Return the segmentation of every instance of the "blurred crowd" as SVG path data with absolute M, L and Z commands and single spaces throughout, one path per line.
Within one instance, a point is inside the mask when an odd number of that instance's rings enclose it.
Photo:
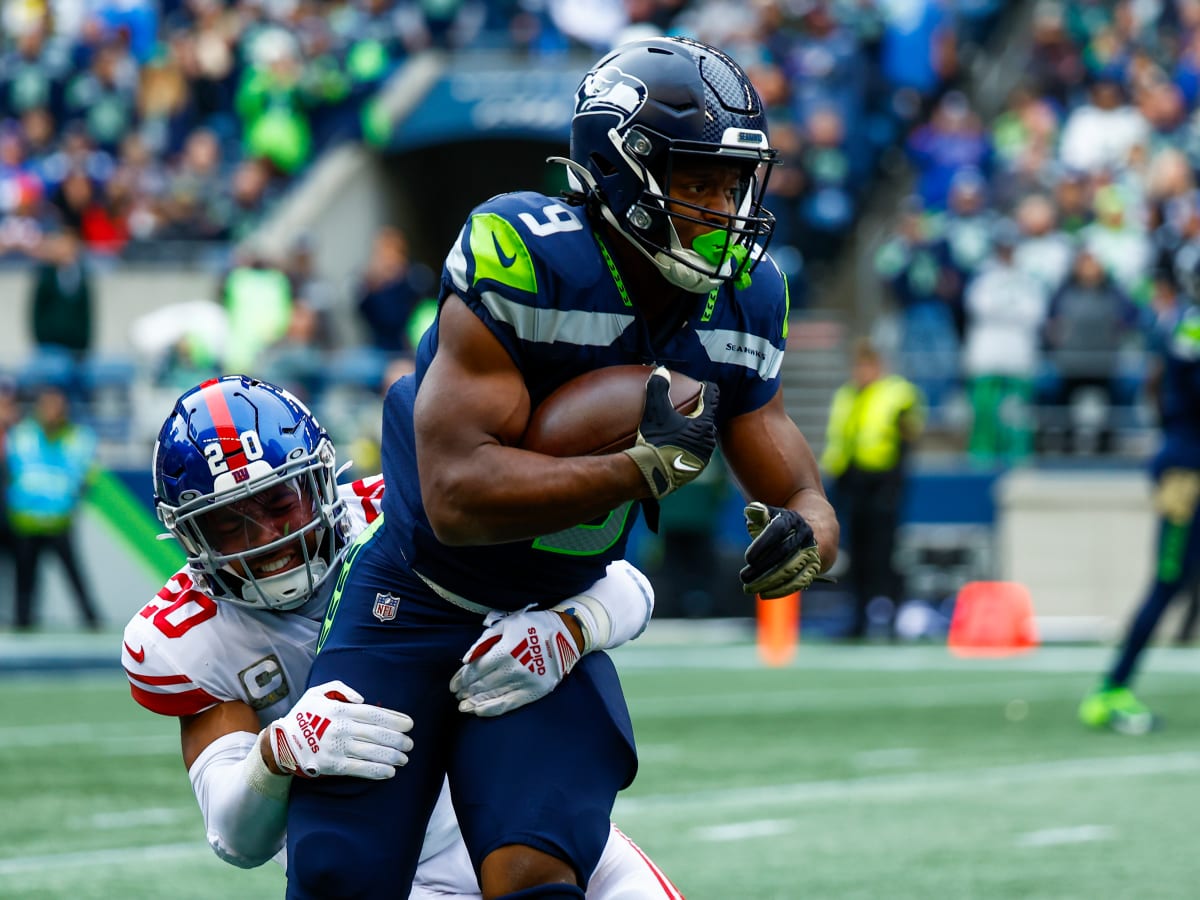
M 952 89 L 941 96 L 928 119 L 910 131 L 904 145 L 914 173 L 914 193 L 903 202 L 891 238 L 878 250 L 874 265 L 900 325 L 892 342 L 902 371 L 925 391 L 934 414 L 960 424 L 969 418 L 967 450 L 979 462 L 1019 462 L 1038 450 L 1106 453 L 1136 412 L 1157 321 L 1194 290 L 1200 255 L 1200 197 L 1195 180 L 1200 160 L 1200 4 L 1193 0 L 1039 0 L 1034 8 L 1027 66 L 998 114 L 984 116 L 965 93 Z

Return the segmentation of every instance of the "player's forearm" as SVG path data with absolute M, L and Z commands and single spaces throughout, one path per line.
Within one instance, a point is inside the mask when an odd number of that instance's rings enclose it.
M 558 459 L 496 445 L 479 448 L 469 459 L 453 465 L 442 462 L 422 467 L 422 496 L 431 525 L 440 541 L 452 545 L 487 544 L 526 539 L 566 529 L 601 517 L 626 502 L 648 496 L 646 483 L 635 463 L 624 454 Z
M 213 741 L 199 756 L 189 770 L 189 777 L 203 814 L 208 842 L 216 854 L 225 861 L 242 868 L 256 867 L 271 859 L 283 846 L 285 839 L 287 800 L 290 777 L 273 773 L 267 768 L 259 743 L 259 735 L 243 732 L 233 732 Z

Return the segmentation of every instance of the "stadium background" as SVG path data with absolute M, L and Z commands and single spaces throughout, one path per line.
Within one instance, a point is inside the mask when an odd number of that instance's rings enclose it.
M 904 140 L 946 94 L 961 89 L 990 128 L 1002 121 L 1013 86 L 1049 59 L 1102 67 L 1133 21 L 1159 23 L 1158 36 L 1194 23 L 1196 4 L 1168 2 L 935 0 L 601 3 L 545 2 L 96 2 L 57 1 L 57 15 L 91 9 L 130 35 L 204 33 L 236 17 L 247 35 L 281 17 L 306 35 L 314 17 L 403 38 L 346 98 L 359 126 L 338 133 L 282 179 L 238 233 L 200 240 L 185 233 L 92 250 L 97 322 L 81 415 L 100 430 L 102 475 L 80 517 L 80 546 L 110 627 L 98 634 L 81 634 L 57 567 L 45 567 L 41 632 L 12 634 L 0 604 L 0 678 L 5 716 L 0 732 L 0 898 L 279 896 L 282 877 L 273 868 L 241 873 L 211 856 L 178 757 L 177 727 L 132 705 L 118 667 L 117 628 L 152 595 L 179 558 L 150 515 L 149 442 L 178 390 L 159 378 L 169 319 L 218 300 L 224 275 L 239 249 L 283 256 L 303 240 L 331 291 L 339 342 L 322 361 L 330 380 L 318 410 L 348 456 L 371 472 L 382 363 L 353 307 L 352 292 L 378 227 L 393 223 L 406 231 L 414 260 L 435 269 L 468 208 L 488 193 L 519 187 L 556 190 L 545 156 L 564 151 L 569 99 L 579 75 L 612 36 L 663 26 L 732 44 L 744 62 L 787 50 L 800 97 L 844 102 L 839 156 L 793 156 L 810 187 L 775 202 L 810 212 L 771 248 L 790 273 L 795 301 L 786 389 L 790 411 L 818 449 L 830 393 L 846 375 L 849 338 L 868 331 L 897 351 L 901 313 L 876 267 L 920 178 Z M 843 625 L 846 602 L 836 585 L 805 594 L 801 651 L 788 667 L 765 668 L 756 657 L 750 611 L 733 578 L 744 542 L 737 497 L 713 491 L 705 520 L 728 585 L 685 599 L 668 586 L 648 634 L 618 654 L 644 761 L 638 781 L 619 801 L 615 816 L 694 900 L 740 897 L 1185 898 L 1195 894 L 1196 758 L 1195 649 L 1155 648 L 1142 683 L 1169 727 L 1136 740 L 1081 731 L 1074 709 L 1109 658 L 1108 647 L 1150 572 L 1151 522 L 1143 463 L 1154 438 L 1153 419 L 1141 401 L 1126 406 L 1112 451 L 1074 456 L 1048 450 L 1021 466 L 971 464 L 965 454 L 961 395 L 936 405 L 931 430 L 918 452 L 900 547 L 913 602 L 911 643 L 852 647 L 822 641 Z M 957 588 L 977 578 L 1013 579 L 1029 586 L 1045 647 L 1014 659 L 955 659 L 941 641 Z M 0 259 L 0 369 L 27 388 L 60 370 L 33 348 L 26 315 L 31 260 L 5 243 Z M 954 49 L 925 88 L 876 82 L 867 89 L 848 73 L 879 70 L 888 25 L 901 21 L 919 41 L 941 26 Z M 211 124 L 228 156 L 221 176 L 229 181 L 248 156 L 232 108 L 219 107 Z M 4 2 L 0 69 L 13 73 L 16 28 L 47 8 L 36 2 Z M 672 577 L 660 544 L 641 534 L 638 560 L 661 580 Z M 775 15 L 771 41 L 747 41 L 736 32 L 765 11 Z M 0 200 L 9 205 L 26 184 L 4 158 Z M 1186 86 L 1191 56 L 1171 41 L 1176 74 Z M 6 204 L 0 235 L 30 224 Z M 774 131 L 787 142 L 794 121 Z
M 370 334 L 353 306 L 353 290 L 376 232 L 388 223 L 404 229 L 414 261 L 435 271 L 466 211 L 482 197 L 521 185 L 555 193 L 559 176 L 544 157 L 564 151 L 572 92 L 600 40 L 556 7 L 452 4 L 446 20 L 468 36 L 427 24 L 423 49 L 407 37 L 391 51 L 390 64 L 353 107 L 365 124 L 328 142 L 303 168 L 291 173 L 239 240 L 199 241 L 178 236 L 112 250 L 93 244 L 96 332 L 87 366 L 92 390 L 84 414 L 101 431 L 105 481 L 83 514 L 81 545 L 111 623 L 123 622 L 175 558 L 162 544 L 147 550 L 148 457 L 154 430 L 178 390 L 160 377 L 164 342 L 154 337 L 163 314 L 186 318 L 199 302 L 219 303 L 223 278 L 239 252 L 283 259 L 299 241 L 312 250 L 317 277 L 331 286 L 327 314 L 339 337 L 322 358 L 326 383 L 315 409 L 364 473 L 371 467 L 382 359 L 370 350 Z M 1114 5 L 965 2 L 901 4 L 763 4 L 779 10 L 778 34 L 747 43 L 736 24 L 719 25 L 723 3 L 633 6 L 626 36 L 659 24 L 726 38 L 749 54 L 788 33 L 808 56 L 842 47 L 844 68 L 887 53 L 881 30 L 931 17 L 952 36 L 954 61 L 921 92 L 898 84 L 868 84 L 846 98 L 838 93 L 836 65 L 806 86 L 801 64 L 793 92 L 817 94 L 816 104 L 842 104 L 852 172 L 862 167 L 866 183 L 843 197 L 851 211 L 818 240 L 813 222 L 783 231 L 773 250 L 790 273 L 796 302 L 786 374 L 789 409 L 819 452 L 829 396 L 848 371 L 846 347 L 855 333 L 894 334 L 900 317 L 873 266 L 916 175 L 904 158 L 904 138 L 950 89 L 965 91 L 991 124 L 1028 63 L 1030 34 L 1052 8 L 1085 15 Z M 963 415 L 960 395 L 933 407 L 933 428 L 918 452 L 900 547 L 913 599 L 929 606 L 912 618 L 919 636 L 934 636 L 944 627 L 957 586 L 981 578 L 1012 579 L 1029 585 L 1047 638 L 1106 639 L 1114 634 L 1149 565 L 1151 521 L 1141 463 L 1154 435 L 1146 408 L 1132 404 L 1114 452 L 1085 458 L 1042 455 L 1032 466 L 972 465 L 962 453 Z M 0 367 L 30 386 L 54 367 L 31 343 L 26 302 L 30 276 L 27 261 L 9 252 L 0 267 Z M 743 543 L 738 500 L 726 486 L 708 506 L 713 551 L 733 567 Z M 681 602 L 663 601 L 661 616 L 744 616 L 742 598 L 733 585 Z M 804 627 L 836 631 L 846 600 L 835 587 L 811 592 Z M 72 615 L 53 565 L 43 606 L 51 627 L 67 627 Z M 645 535 L 635 546 L 640 562 L 652 569 L 670 565 L 661 545 Z M 1135 551 L 1118 570 L 1100 550 L 1116 539 Z M 162 4 L 159 31 L 166 31 L 179 6 Z M 520 16 L 533 16 L 538 29 L 514 28 Z M 773 200 L 804 207 L 808 195 Z M 405 5 L 367 4 L 375 14 Z M 231 139 L 231 156 L 250 156 Z M 821 17 L 837 26 L 821 36 Z M 281 21 L 294 6 L 272 12 Z

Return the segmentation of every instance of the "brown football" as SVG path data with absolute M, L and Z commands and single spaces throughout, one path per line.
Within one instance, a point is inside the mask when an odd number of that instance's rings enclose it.
M 521 443 L 522 448 L 557 457 L 597 455 L 620 451 L 633 446 L 643 414 L 646 382 L 653 370 L 652 366 L 622 365 L 592 370 L 562 384 L 534 409 Z M 692 413 L 698 404 L 702 388 L 701 383 L 688 376 L 672 371 L 670 395 L 674 408 L 684 414 Z

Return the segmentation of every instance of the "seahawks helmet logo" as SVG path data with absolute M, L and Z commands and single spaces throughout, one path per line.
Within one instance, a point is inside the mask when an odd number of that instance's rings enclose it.
M 620 126 L 626 124 L 645 103 L 648 92 L 646 85 L 639 79 L 623 72 L 619 67 L 609 65 L 589 73 L 585 76 L 577 93 L 575 114 L 594 113 L 615 113 L 621 118 Z

